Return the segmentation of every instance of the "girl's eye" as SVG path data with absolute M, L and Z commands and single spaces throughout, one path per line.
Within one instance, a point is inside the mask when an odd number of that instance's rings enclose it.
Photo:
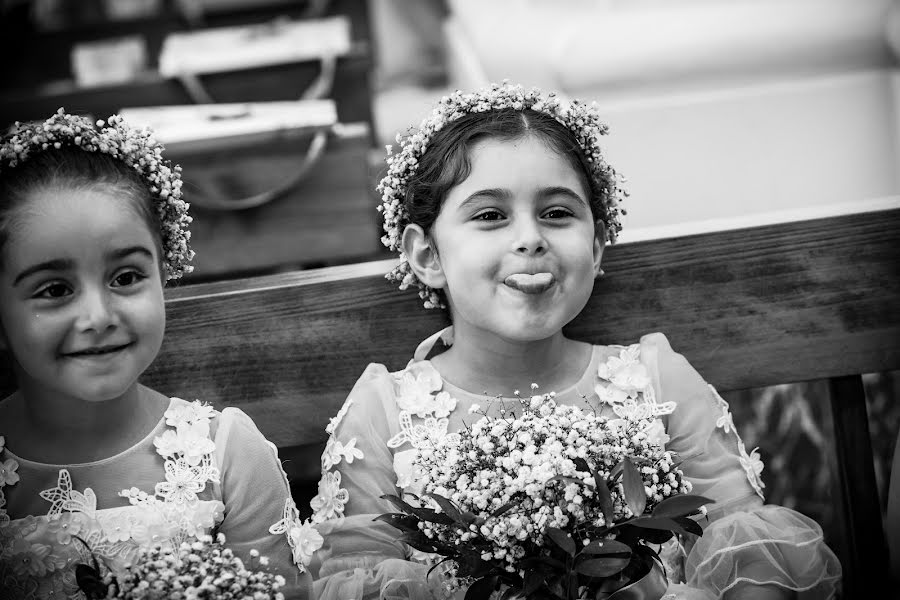
M 555 219 L 559 219 L 566 218 L 574 216 L 574 214 L 571 210 L 559 207 L 553 208 L 545 212 L 543 216 L 544 218 Z
M 499 220 L 503 218 L 503 214 L 496 210 L 485 210 L 475 215 L 474 219 L 480 221 L 495 221 Z
M 40 298 L 60 298 L 71 294 L 72 290 L 65 284 L 57 282 L 45 286 L 36 292 L 35 297 Z
M 145 278 L 144 274 L 132 270 L 130 271 L 126 271 L 119 274 L 113 279 L 113 285 L 117 287 L 128 287 L 136 284 Z

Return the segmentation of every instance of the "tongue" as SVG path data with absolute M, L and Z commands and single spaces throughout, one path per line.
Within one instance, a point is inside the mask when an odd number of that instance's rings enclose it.
M 535 274 L 517 273 L 506 278 L 504 282 L 507 286 L 525 293 L 534 294 L 543 292 L 551 286 L 553 282 L 553 275 L 550 273 L 539 273 Z

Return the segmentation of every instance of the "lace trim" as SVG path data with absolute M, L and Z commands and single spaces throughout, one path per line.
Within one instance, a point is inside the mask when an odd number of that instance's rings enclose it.
M 285 534 L 289 545 L 292 550 L 292 558 L 300 573 L 305 572 L 315 552 L 322 546 L 324 539 L 309 521 L 300 521 L 299 512 L 293 499 L 289 497 L 285 502 L 282 519 L 271 526 L 269 532 L 276 535 Z
M 722 413 L 716 421 L 716 427 L 722 429 L 726 434 L 733 432 L 737 442 L 740 463 L 746 474 L 748 481 L 760 498 L 766 500 L 763 491 L 765 485 L 760 475 L 764 469 L 764 464 L 756 447 L 748 454 L 745 446 L 735 427 L 729 405 L 721 396 L 713 386 L 708 384 L 711 391 Z

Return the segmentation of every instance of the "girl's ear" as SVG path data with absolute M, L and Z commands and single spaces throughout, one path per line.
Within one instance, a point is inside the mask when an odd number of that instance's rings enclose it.
M 421 226 L 414 224 L 408 224 L 404 230 L 401 242 L 403 250 L 413 272 L 421 282 L 434 289 L 442 289 L 446 283 L 446 279 L 444 275 L 433 239 L 425 232 Z
M 593 246 L 593 265 L 595 274 L 598 275 L 602 273 L 601 266 L 602 257 L 606 246 L 607 238 L 605 224 L 601 221 L 598 220 L 595 229 L 596 233 Z

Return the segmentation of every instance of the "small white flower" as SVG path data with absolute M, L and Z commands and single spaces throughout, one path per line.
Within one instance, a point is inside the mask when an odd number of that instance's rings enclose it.
M 312 524 L 308 521 L 296 524 L 287 532 L 290 543 L 293 550 L 293 559 L 296 565 L 308 566 L 314 554 L 324 544 L 324 539 Z
M 205 405 L 199 401 L 195 401 L 187 404 L 179 404 L 174 407 L 167 410 L 164 414 L 167 425 L 177 427 L 183 423 L 204 422 L 208 424 L 215 415 L 215 409 L 211 406 Z
M 0 487 L 8 485 L 14 485 L 19 481 L 20 477 L 16 471 L 17 471 L 19 465 L 17 461 L 11 458 L 4 461 L 0 462 Z
M 332 518 L 343 517 L 344 506 L 349 499 L 349 494 L 347 490 L 340 487 L 341 481 L 341 471 L 324 472 L 318 486 L 318 493 L 310 502 L 310 506 L 315 512 L 313 520 L 318 523 Z

